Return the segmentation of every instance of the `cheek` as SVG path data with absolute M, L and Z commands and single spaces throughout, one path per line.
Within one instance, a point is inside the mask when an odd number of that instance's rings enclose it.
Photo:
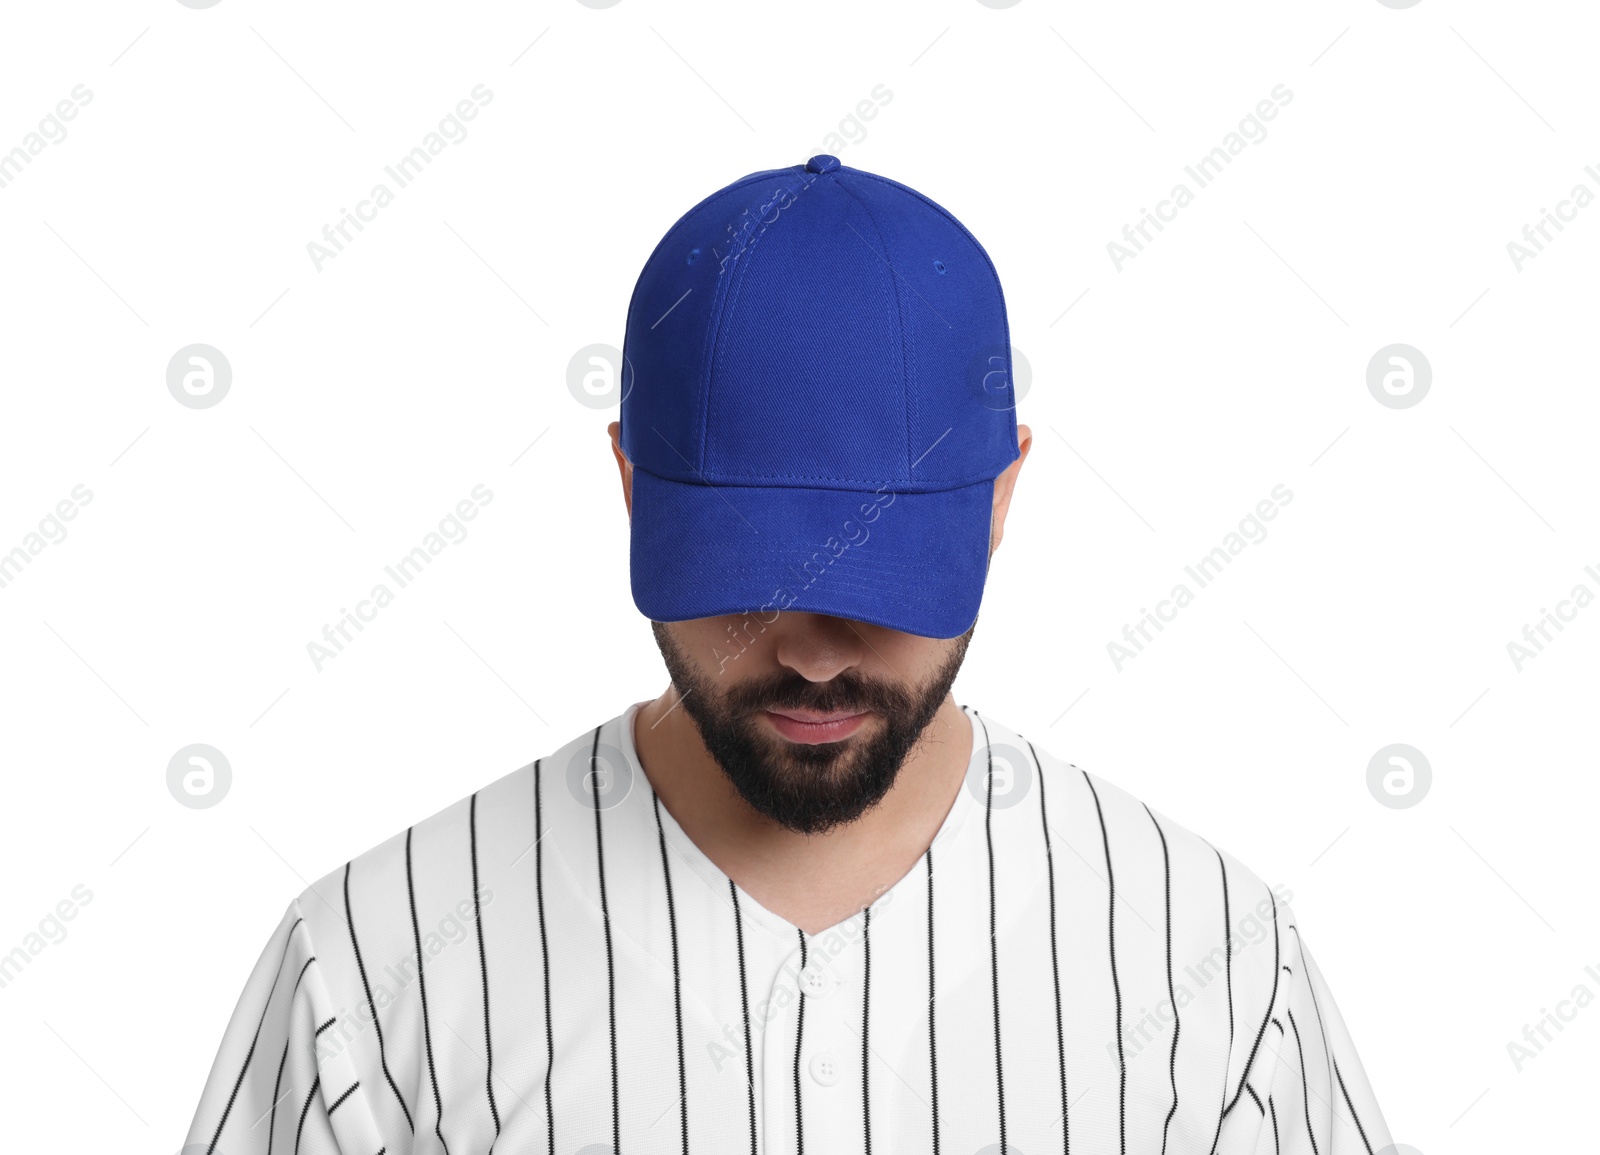
M 955 643 L 949 640 L 933 639 L 877 627 L 873 632 L 861 631 L 871 647 L 871 658 L 877 668 L 877 676 L 898 683 L 908 680 L 915 686 L 923 685 L 948 661 Z
M 669 637 L 676 649 L 700 662 L 709 651 L 710 647 L 724 641 L 728 635 L 728 629 L 737 624 L 740 619 L 731 616 L 670 623 L 660 627 Z
M 703 692 L 723 693 L 735 682 L 770 667 L 772 629 L 764 619 L 774 615 L 752 612 L 739 615 L 726 615 L 654 626 L 659 640 L 665 638 L 663 649 L 693 680 Z

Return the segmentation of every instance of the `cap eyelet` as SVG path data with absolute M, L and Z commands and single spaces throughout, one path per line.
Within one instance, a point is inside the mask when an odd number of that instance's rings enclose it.
M 945 274 L 947 270 L 947 266 L 945 262 L 941 260 L 935 259 L 933 263 L 933 267 L 936 273 L 941 275 Z
M 691 265 L 695 263 L 701 253 L 701 249 L 697 247 L 690 250 L 686 259 L 686 264 Z

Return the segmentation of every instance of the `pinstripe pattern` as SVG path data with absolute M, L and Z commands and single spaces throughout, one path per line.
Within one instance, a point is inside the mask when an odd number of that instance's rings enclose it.
M 671 934 L 675 1026 L 679 1083 L 679 1111 L 682 1155 L 689 1155 L 688 1092 L 684 1046 L 681 969 L 678 935 L 672 880 L 665 837 L 660 818 L 660 801 L 652 789 L 652 805 L 655 816 L 662 875 Z
M 1301 1078 L 1302 1104 L 1305 1113 L 1306 1135 L 1311 1144 L 1314 1155 L 1318 1152 L 1315 1130 L 1310 1114 L 1310 1091 L 1304 1063 L 1304 1051 L 1299 1028 L 1295 1020 L 1292 1008 L 1285 1011 L 1294 1034 Z
M 477 793 L 471 796 L 469 811 L 470 843 L 474 905 L 480 970 L 482 980 L 485 1059 L 484 1084 L 497 1139 L 501 1129 L 500 1117 L 494 1094 L 493 1041 L 489 999 L 488 958 L 484 944 L 479 885 L 477 842 Z
M 743 1036 L 750 1129 L 750 1155 L 758 1155 L 758 1134 L 755 1077 L 751 1033 L 744 934 L 738 889 L 731 877 L 727 882 L 734 915 L 734 925 L 737 943 L 740 999 L 740 1016 L 743 1026 Z
M 995 1078 L 997 1099 L 997 1126 L 1000 1151 L 1006 1151 L 1006 1109 L 1004 1088 L 1001 1016 L 1001 996 L 995 884 L 995 862 L 992 824 L 994 780 L 992 745 L 989 740 L 986 725 L 974 710 L 973 715 L 983 728 L 984 757 L 986 765 L 985 830 L 988 876 L 989 918 L 989 938 L 991 973 L 991 995 L 993 1007 L 994 1027 Z
M 1335 1060 L 1333 1064 L 1335 1073 L 1346 1108 L 1355 1124 L 1362 1140 L 1363 1148 L 1367 1155 L 1373 1155 L 1373 1149 L 1361 1121 L 1361 1114 L 1356 1108 L 1345 1085 L 1343 1077 L 1338 1068 L 1338 1064 Z
M 416 942 L 417 974 L 416 978 L 421 1009 L 421 1018 L 428 1071 L 436 1106 L 435 1133 L 447 1155 L 449 1150 L 443 1134 L 443 1100 L 440 1090 L 433 1049 L 431 1023 L 428 1011 L 425 971 L 421 939 L 416 907 L 412 853 L 413 828 L 408 828 L 406 834 L 406 850 L 405 863 L 407 894 L 410 906 L 413 936 Z
M 1228 1016 L 1228 1045 L 1231 1054 L 1236 1031 L 1232 981 L 1232 956 L 1231 917 L 1226 864 L 1220 853 L 1211 848 L 1217 859 L 1221 880 L 1222 912 L 1222 937 L 1224 942 Z M 1213 1138 L 1211 1149 L 1214 1155 L 1221 1137 L 1224 1113 L 1218 1118 L 1216 1132 Z
M 1371 1155 L 1392 1141 L 1333 996 L 1306 945 L 1286 892 L 1105 779 L 1063 762 L 994 720 L 970 710 L 972 754 L 934 839 L 856 915 L 810 935 L 749 896 L 689 839 L 636 757 L 629 710 L 350 860 L 291 903 L 252 971 L 200 1100 L 188 1141 L 221 1155 L 245 1151 L 338 1155 L 612 1151 L 805 1155 L 806 1150 L 896 1155 L 993 1150 L 1115 1150 L 1120 1155 Z M 597 805 L 581 774 L 620 752 L 634 785 Z M 416 1118 L 419 1094 L 434 1110 L 425 1122 Z M 1006 785 L 1001 758 L 1022 772 Z
M 349 890 L 351 863 L 346 862 L 342 887 L 346 920 L 353 957 L 360 977 L 364 995 L 373 1024 L 376 1037 L 380 1065 L 386 1081 L 407 1122 L 408 1129 L 414 1132 L 414 1121 L 389 1069 L 384 1047 L 382 1028 L 358 941 Z
M 543 1084 L 546 1113 L 546 1134 L 548 1142 L 548 1155 L 554 1155 L 556 1130 L 553 1104 L 552 1081 L 555 1066 L 548 938 L 544 899 L 544 884 L 542 843 L 544 835 L 542 791 L 542 759 L 534 762 L 535 836 L 536 891 L 542 961 L 543 999 L 546 1041 L 546 1058 Z
M 871 983 L 870 958 L 870 920 L 871 910 L 869 906 L 862 911 L 863 979 L 862 991 L 861 1038 L 862 1042 L 861 1059 L 864 1143 L 866 1155 L 872 1155 L 872 1119 L 870 1101 L 871 1080 L 869 1063 L 870 1049 L 869 1040 Z
M 801 1074 L 801 1058 L 804 1039 L 804 1026 L 805 998 L 800 998 L 796 1012 L 796 1034 L 793 1065 L 796 1127 L 795 1138 L 797 1155 L 804 1155 L 804 1119 Z M 804 931 L 796 927 L 800 953 L 799 964 L 802 970 L 807 966 L 808 948 Z
M 237 1098 L 238 1094 L 247 1074 L 269 1012 L 272 1008 L 270 990 L 268 1000 L 263 1007 L 247 1052 L 215 1130 L 207 1150 L 207 1155 L 213 1155 Z M 288 929 L 278 967 L 280 975 L 292 940 L 303 919 L 297 919 Z M 272 986 L 275 991 L 277 980 L 275 975 Z
M 327 1113 L 330 1117 L 340 1106 L 342 1106 L 359 1087 L 359 1079 L 356 1082 L 351 1084 L 347 1089 L 338 1095 L 333 1103 L 328 1106 Z
M 1145 810 L 1156 830 L 1161 842 L 1164 880 L 1166 965 L 1168 994 L 1173 1006 L 1174 1024 L 1169 1062 L 1169 1070 L 1172 1086 L 1172 1105 L 1163 1123 L 1161 1152 L 1166 1154 L 1171 1123 L 1178 1110 L 1179 1096 L 1176 1065 L 1179 1041 L 1181 1036 L 1181 1016 L 1179 1012 L 1173 977 L 1172 950 L 1171 865 L 1167 842 L 1160 823 L 1146 805 Z
M 294 1149 L 295 1155 L 299 1153 L 306 1120 L 314 1100 L 320 1087 L 320 1075 L 313 1079 L 311 1086 L 307 1093 L 299 1118 Z
M 272 1153 L 275 1131 L 277 1105 L 279 1101 L 279 1092 L 282 1082 L 283 1071 L 287 1061 L 289 1049 L 289 1041 L 285 1039 L 276 1077 L 274 1081 L 272 1105 L 269 1109 L 269 1125 L 267 1151 L 268 1155 Z
M 1274 957 L 1272 970 L 1273 982 L 1272 990 L 1263 1013 L 1263 1017 L 1248 1059 L 1240 1075 L 1238 1088 L 1224 1110 L 1223 1114 L 1224 1118 L 1231 1112 L 1243 1090 L 1245 1080 L 1248 1076 L 1262 1042 L 1268 1022 L 1277 1003 L 1278 979 L 1281 967 L 1279 961 L 1281 957 L 1277 917 L 1277 909 L 1274 904 L 1273 917 Z
M 620 1092 L 617 1029 L 615 961 L 611 919 L 606 882 L 602 813 L 606 808 L 593 784 L 602 727 L 595 727 L 588 766 L 589 804 L 593 813 L 596 868 L 604 933 L 606 965 L 612 1119 L 612 1149 L 621 1153 Z
M 1088 774 L 1084 771 L 1084 779 L 1088 784 L 1093 797 L 1101 834 L 1105 858 L 1108 919 L 1106 940 L 1115 1005 L 1119 1092 L 1118 1101 L 1118 1121 L 1119 1151 L 1126 1155 L 1127 1150 L 1126 1133 L 1127 1066 L 1123 1034 L 1123 1007 L 1121 987 L 1116 960 L 1116 890 L 1110 838 L 1098 792 Z
M 1046 797 L 1046 781 L 1035 748 L 1028 742 L 1029 755 L 1038 778 L 1039 806 L 1049 899 L 1049 932 L 1051 971 L 1053 989 L 1061 1104 L 1062 1147 L 1063 1155 L 1070 1154 L 1070 1103 L 1068 1089 L 1065 1041 L 1062 1016 L 1060 961 L 1058 945 L 1055 870 Z

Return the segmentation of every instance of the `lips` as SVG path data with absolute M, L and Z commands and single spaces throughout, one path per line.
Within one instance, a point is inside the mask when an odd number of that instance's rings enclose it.
M 838 741 L 848 737 L 861 727 L 869 716 L 869 712 L 836 711 L 828 713 L 794 709 L 763 711 L 764 718 L 784 737 L 794 742 L 817 744 Z

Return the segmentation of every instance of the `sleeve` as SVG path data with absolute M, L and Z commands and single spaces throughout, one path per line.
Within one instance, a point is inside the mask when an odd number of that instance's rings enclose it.
M 318 1053 L 319 1030 L 335 1022 L 319 975 L 309 927 L 297 902 L 292 903 L 255 965 L 227 1027 L 182 1150 L 221 1155 L 247 1150 L 297 1152 L 301 1155 L 374 1155 L 381 1147 L 347 1053 Z
M 1393 1150 L 1391 1137 L 1351 1037 L 1330 990 L 1301 937 L 1293 911 L 1285 904 L 1278 913 L 1281 948 L 1277 981 L 1265 1020 L 1260 1023 L 1253 1057 L 1240 1086 L 1242 1095 L 1224 1122 L 1218 1151 L 1247 1155 L 1386 1155 Z

